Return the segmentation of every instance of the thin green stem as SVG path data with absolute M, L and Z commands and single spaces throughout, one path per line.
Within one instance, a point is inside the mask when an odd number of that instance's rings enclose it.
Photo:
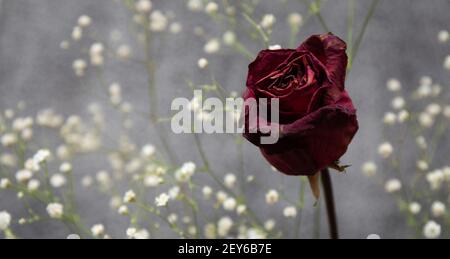
M 349 60 L 348 67 L 352 68 L 353 60 L 353 47 L 354 29 L 355 9 L 355 0 L 347 0 L 348 6 L 348 18 L 347 25 L 348 29 L 347 37 L 347 41 L 349 53 L 348 52 Z
M 262 40 L 265 47 L 268 48 L 269 46 L 270 39 L 269 36 L 259 24 L 246 13 L 244 12 L 242 15 L 254 28 L 259 34 Z

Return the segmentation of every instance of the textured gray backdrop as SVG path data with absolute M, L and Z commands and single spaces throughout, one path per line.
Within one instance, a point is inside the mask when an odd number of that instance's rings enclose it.
M 428 75 L 447 86 L 449 75 L 443 72 L 442 63 L 445 56 L 450 53 L 450 49 L 437 44 L 436 35 L 440 29 L 450 29 L 450 0 L 421 1 L 417 0 L 384 0 L 381 4 L 369 28 L 354 69 L 348 79 L 348 88 L 359 110 L 360 131 L 343 161 L 354 165 L 348 174 L 334 177 L 341 232 L 345 238 L 364 238 L 369 234 L 376 233 L 388 238 L 404 237 L 408 235 L 404 220 L 398 216 L 394 200 L 384 193 L 381 188 L 361 175 L 359 168 L 364 161 L 376 156 L 376 149 L 381 140 L 381 128 L 380 119 L 391 99 L 385 88 L 385 81 L 392 76 L 399 77 L 407 90 L 416 87 L 421 76 Z M 129 17 L 126 10 L 110 0 L 0 0 L 0 109 L 12 107 L 20 100 L 26 100 L 29 113 L 49 106 L 66 115 L 74 113 L 86 114 L 85 106 L 97 99 L 98 91 L 81 86 L 71 70 L 72 61 L 80 55 L 75 51 L 61 51 L 58 43 L 68 38 L 77 19 L 83 13 L 94 18 L 94 30 L 99 38 L 106 39 L 115 28 L 125 31 L 122 42 L 133 44 L 133 40 L 126 32 Z M 178 96 L 189 96 L 184 83 L 187 77 L 198 83 L 206 82 L 208 74 L 199 72 L 195 65 L 198 58 L 204 56 L 201 49 L 205 41 L 185 32 L 196 25 L 204 24 L 212 35 L 220 36 L 216 27 L 211 25 L 205 16 L 193 14 L 185 10 L 182 0 L 154 0 L 156 7 L 165 10 L 173 10 L 186 31 L 178 36 L 171 36 L 158 55 L 159 74 L 158 85 L 162 92 L 159 105 L 167 114 L 171 99 Z M 125 98 L 133 102 L 142 112 L 148 108 L 144 72 L 138 65 L 111 65 L 106 75 L 109 81 L 119 80 L 125 88 Z M 84 192 L 78 199 L 89 224 L 103 222 L 115 236 L 123 236 L 128 222 L 117 219 L 107 206 L 108 200 L 101 197 L 93 202 L 94 193 Z M 248 60 L 235 56 L 226 54 L 210 58 L 211 65 L 220 82 L 230 90 L 243 91 Z M 219 172 L 237 171 L 234 143 L 224 136 L 206 136 L 202 139 L 208 145 L 208 154 Z M 289 178 L 274 175 L 252 145 L 246 145 L 246 172 L 262 177 L 267 182 L 279 182 L 280 178 L 287 183 L 287 191 L 295 195 L 298 184 Z M 305 15 L 306 8 L 297 1 L 291 0 L 288 5 L 281 5 L 279 1 L 264 0 L 262 6 L 257 10 L 258 14 L 275 13 L 279 19 L 274 39 L 288 39 L 289 29 L 282 25 L 284 15 L 293 9 Z M 346 37 L 346 0 L 330 0 L 326 5 L 324 14 L 334 33 Z M 16 230 L 23 236 L 36 238 L 47 237 L 64 238 L 69 232 L 58 224 L 44 224 Z M 196 153 L 191 151 L 192 138 L 188 136 L 171 136 L 180 156 L 185 160 L 198 160 Z M 13 196 L 1 194 L 0 199 L 0 210 L 7 209 L 17 218 L 24 211 Z M 313 217 L 312 197 L 309 197 L 302 232 L 302 237 L 311 237 Z M 134 131 L 135 140 L 140 143 L 152 142 L 151 132 L 142 121 Z M 299 42 L 312 33 L 322 33 L 317 21 L 311 18 L 300 33 Z M 92 160 L 78 167 L 77 176 L 96 172 L 103 167 Z M 251 204 L 256 208 L 263 205 L 265 190 L 254 188 L 249 191 L 255 199 Z M 359 0 L 357 24 L 361 24 L 370 1 Z M 273 210 L 265 217 L 275 217 L 280 214 L 281 206 L 278 211 Z M 327 228 L 323 219 L 322 237 L 326 235 Z M 285 40 L 273 40 L 272 44 L 284 44 Z M 93 86 L 96 82 L 93 75 L 88 75 Z M 116 131 L 113 126 L 109 133 L 114 135 Z M 255 54 L 259 46 L 251 46 Z M 286 222 L 285 229 L 291 224 Z

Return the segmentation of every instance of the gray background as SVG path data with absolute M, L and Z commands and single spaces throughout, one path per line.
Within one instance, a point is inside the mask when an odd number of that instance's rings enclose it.
M 358 109 L 361 129 L 343 161 L 353 165 L 348 174 L 334 177 L 341 232 L 345 238 L 364 238 L 373 232 L 387 238 L 408 237 L 408 232 L 404 221 L 397 211 L 395 201 L 373 182 L 361 175 L 359 168 L 363 162 L 376 156 L 376 149 L 382 138 L 380 121 L 392 97 L 385 90 L 385 81 L 393 76 L 401 79 L 405 88 L 411 90 L 417 86 L 421 76 L 428 75 L 447 86 L 449 75 L 443 72 L 442 63 L 450 48 L 437 43 L 436 34 L 442 29 L 450 29 L 450 1 L 444 0 L 423 1 L 417 0 L 382 1 L 371 23 L 354 68 L 349 77 L 347 87 Z M 0 109 L 14 107 L 21 99 L 28 103 L 27 113 L 33 113 L 39 109 L 50 107 L 66 115 L 74 114 L 86 114 L 86 105 L 98 99 L 100 92 L 95 86 L 95 75 L 88 74 L 88 82 L 92 87 L 81 86 L 71 69 L 72 61 L 80 56 L 78 50 L 63 51 L 59 49 L 59 43 L 70 36 L 72 28 L 81 14 L 86 14 L 94 18 L 93 30 L 100 39 L 108 39 L 111 30 L 119 29 L 125 32 L 121 42 L 134 44 L 134 40 L 126 32 L 129 16 L 126 10 L 110 0 L 0 0 Z M 191 96 L 184 83 L 186 78 L 198 83 L 207 83 L 208 74 L 197 70 L 196 60 L 204 55 L 202 48 L 204 41 L 187 32 L 195 25 L 204 25 L 210 35 L 220 37 L 218 28 L 210 23 L 207 17 L 188 12 L 180 0 L 154 0 L 156 8 L 175 11 L 177 19 L 182 22 L 185 30 L 179 35 L 170 37 L 158 54 L 158 86 L 161 92 L 159 108 L 168 115 L 171 99 L 180 96 Z M 136 64 L 120 63 L 109 65 L 106 75 L 109 82 L 118 80 L 124 87 L 125 99 L 131 101 L 141 112 L 148 109 L 144 70 Z M 108 200 L 104 197 L 93 199 L 95 192 L 85 192 L 78 198 L 88 225 L 105 222 L 109 232 L 118 237 L 122 236 L 128 224 L 107 208 Z M 220 56 L 210 57 L 211 67 L 220 82 L 229 90 L 243 91 L 248 61 L 225 51 Z M 216 168 L 221 173 L 237 171 L 234 143 L 227 136 L 204 136 L 203 141 L 208 145 L 208 153 Z M 270 183 L 283 181 L 287 183 L 286 191 L 295 196 L 298 184 L 290 178 L 277 175 L 272 172 L 253 146 L 245 144 L 247 173 L 257 175 L 261 182 Z M 298 1 L 290 0 L 288 5 L 283 5 L 278 1 L 263 0 L 257 14 L 274 13 L 279 19 L 274 36 L 273 44 L 286 44 L 289 33 L 282 17 L 292 10 L 305 14 L 306 8 Z M 324 15 L 334 33 L 346 38 L 346 0 L 333 0 L 326 3 Z M 58 224 L 38 224 L 24 228 L 17 228 L 17 232 L 23 236 L 35 238 L 49 237 L 64 238 L 69 232 Z M 266 189 L 254 188 L 248 191 L 254 199 L 251 203 L 264 218 L 276 217 L 283 208 L 267 210 L 263 203 Z M 187 161 L 191 160 L 200 161 L 196 153 L 191 150 L 192 136 L 171 136 L 180 157 Z M 23 213 L 23 209 L 12 195 L 0 195 L 0 210 L 7 209 L 17 218 Z M 140 144 L 152 142 L 151 131 L 146 123 L 140 121 L 133 132 L 134 139 Z M 313 217 L 312 197 L 308 196 L 308 203 L 303 223 L 302 237 L 311 237 Z M 93 160 L 84 160 L 82 165 L 77 165 L 77 177 L 98 171 L 105 166 Z M 310 34 L 322 32 L 316 19 L 310 19 L 299 34 L 299 43 Z M 368 7 L 369 1 L 358 1 L 357 24 L 362 24 L 362 20 Z M 108 134 L 114 136 L 117 132 L 114 121 Z M 250 44 L 250 49 L 256 53 L 260 47 Z M 325 219 L 323 219 L 322 236 L 326 235 Z M 285 222 L 283 227 L 286 231 L 291 223 Z M 111 121 L 118 119 L 111 114 Z

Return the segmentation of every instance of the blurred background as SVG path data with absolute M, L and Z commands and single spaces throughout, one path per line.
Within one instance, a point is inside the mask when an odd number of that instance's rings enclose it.
M 410 236 L 404 217 L 399 214 L 395 200 L 374 181 L 368 179 L 360 171 L 363 162 L 378 158 L 377 149 L 382 140 L 382 119 L 393 97 L 386 89 L 387 80 L 394 77 L 401 81 L 406 92 L 416 89 L 422 76 L 430 76 L 447 90 L 450 76 L 443 68 L 444 59 L 450 52 L 450 45 L 439 44 L 437 37 L 440 30 L 450 30 L 450 2 L 446 0 L 421 1 L 417 0 L 382 0 L 369 26 L 353 69 L 347 80 L 347 87 L 357 107 L 361 129 L 341 162 L 352 165 L 347 174 L 333 174 L 340 229 L 344 238 L 365 238 L 370 234 L 377 234 L 384 238 L 397 238 Z M 116 0 L 0 0 L 0 110 L 17 107 L 18 102 L 23 101 L 27 104 L 24 114 L 35 114 L 40 109 L 51 108 L 67 117 L 73 114 L 87 115 L 87 105 L 95 102 L 106 103 L 95 73 L 87 72 L 82 84 L 71 68 L 73 61 L 86 55 L 80 47 L 75 46 L 65 50 L 60 48 L 60 43 L 69 38 L 80 14 L 92 17 L 91 37 L 112 45 L 128 44 L 133 48 L 133 57 L 141 57 L 143 53 L 129 28 L 132 21 L 131 12 Z M 209 37 L 222 38 L 223 28 L 211 22 L 209 16 L 188 11 L 185 0 L 153 0 L 153 6 L 157 9 L 173 12 L 174 19 L 182 25 L 183 31 L 155 43 L 154 50 L 157 68 L 158 106 L 163 116 L 170 116 L 170 102 L 177 97 L 192 98 L 192 93 L 186 85 L 187 80 L 199 84 L 209 83 L 211 73 L 229 91 L 243 92 L 249 60 L 224 49 L 213 55 L 204 54 L 203 47 L 207 40 L 193 33 L 195 27 L 202 26 Z M 136 112 L 148 111 L 147 74 L 141 65 L 131 62 L 107 62 L 103 75 L 107 83 L 118 82 L 123 86 L 123 98 L 134 105 Z M 81 213 L 88 225 L 104 223 L 109 232 L 120 236 L 128 226 L 127 220 L 119 218 L 109 207 L 109 199 L 78 187 L 77 198 Z M 273 172 L 254 146 L 245 142 L 244 147 L 246 173 L 257 177 L 262 186 L 277 186 L 283 183 L 284 191 L 293 197 L 297 195 L 299 183 L 296 179 Z M 268 12 L 278 17 L 270 44 L 286 46 L 289 39 L 290 30 L 285 21 L 288 13 L 296 11 L 306 17 L 308 13 L 307 7 L 299 1 L 262 0 L 255 12 L 256 21 Z M 202 139 L 212 164 L 221 175 L 238 170 L 235 142 L 228 136 L 204 135 Z M 333 33 L 345 39 L 347 32 L 347 0 L 333 0 L 325 3 L 322 12 Z M 251 205 L 264 218 L 277 218 L 281 228 L 288 230 L 292 223 L 280 217 L 283 206 L 267 209 L 264 196 L 268 189 L 251 184 L 247 190 Z M 58 223 L 41 223 L 15 229 L 19 236 L 35 238 L 64 238 L 70 233 Z M 192 150 L 193 137 L 169 134 L 171 143 L 182 161 L 195 161 L 201 164 L 199 155 Z M 131 133 L 134 141 L 139 144 L 152 143 L 159 145 L 152 129 L 144 119 L 137 119 Z M 74 172 L 76 179 L 81 179 L 84 175 L 93 174 L 106 167 L 106 162 L 94 156 L 80 160 Z M 313 237 L 314 200 L 308 192 L 300 237 Z M 14 194 L 2 192 L 0 196 L 0 210 L 8 210 L 16 219 L 25 211 Z M 310 35 L 324 32 L 317 19 L 313 17 L 306 20 L 296 40 L 299 44 Z M 119 116 L 111 109 L 105 109 L 108 126 L 107 133 L 112 139 L 120 133 Z M 360 28 L 369 6 L 369 1 L 357 1 L 355 25 Z M 197 62 L 202 56 L 209 59 L 209 70 L 198 69 Z M 243 42 L 254 55 L 263 47 L 251 42 Z M 441 152 L 436 166 L 444 166 L 449 153 Z M 327 237 L 327 227 L 323 208 L 321 237 Z M 54 144 L 51 134 L 37 132 L 38 136 Z

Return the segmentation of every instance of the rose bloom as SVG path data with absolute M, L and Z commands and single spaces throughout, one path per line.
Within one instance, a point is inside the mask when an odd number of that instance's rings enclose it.
M 345 89 L 345 82 L 348 59 L 346 53 L 346 43 L 332 34 L 325 34 L 312 36 L 297 49 L 264 50 L 260 52 L 255 61 L 250 64 L 246 90 L 244 94 L 244 100 L 254 99 L 265 98 L 270 99 L 279 98 L 280 110 L 279 122 L 280 138 L 276 144 L 268 145 L 261 144 L 261 137 L 266 135 L 260 132 L 250 133 L 256 126 L 251 124 L 249 108 L 245 110 L 246 124 L 245 138 L 259 147 L 264 157 L 277 169 L 281 172 L 288 175 L 314 175 L 325 168 L 337 166 L 337 161 L 346 153 L 348 146 L 358 130 L 358 123 L 355 109 L 351 99 Z M 266 123 L 271 124 L 270 119 L 258 118 L 259 125 Z

